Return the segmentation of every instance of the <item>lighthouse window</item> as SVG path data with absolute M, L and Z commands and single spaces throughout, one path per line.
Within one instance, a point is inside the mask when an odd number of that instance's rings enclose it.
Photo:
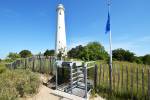
M 61 15 L 61 10 L 59 14 Z

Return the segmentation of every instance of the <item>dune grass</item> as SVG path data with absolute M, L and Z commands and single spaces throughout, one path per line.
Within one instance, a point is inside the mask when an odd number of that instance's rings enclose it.
M 23 97 L 27 95 L 31 95 L 37 92 L 37 89 L 38 91 L 40 81 L 39 80 L 39 76 L 35 73 L 32 72 L 28 70 L 17 69 L 15 70 L 10 70 L 6 68 L 5 67 L 3 64 L 0 64 L 0 100 L 15 100 L 19 97 Z
M 97 83 L 98 85 L 97 89 L 97 93 L 104 97 L 108 99 L 115 100 L 125 100 L 132 99 L 137 100 L 148 99 L 148 74 L 149 66 L 147 65 L 133 63 L 125 62 L 115 61 L 113 62 L 112 75 L 112 93 L 110 97 L 109 92 L 110 94 L 109 85 L 109 68 L 108 64 L 104 61 L 99 61 L 95 62 L 98 64 L 98 79 Z M 142 83 L 142 79 L 142 77 L 143 77 L 143 80 L 144 83 Z M 141 89 L 144 88 L 144 90 Z M 142 73 L 143 71 L 143 76 Z M 92 73 L 91 75 L 93 76 Z M 143 88 L 142 85 L 143 84 Z

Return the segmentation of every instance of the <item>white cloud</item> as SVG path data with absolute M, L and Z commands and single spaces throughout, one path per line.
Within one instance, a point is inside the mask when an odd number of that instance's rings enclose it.
M 139 56 L 140 55 L 146 55 L 144 54 L 150 53 L 150 48 L 148 46 L 150 42 L 150 36 L 144 36 L 146 37 L 138 38 L 137 37 L 131 40 L 127 39 L 129 38 L 124 39 L 126 38 L 119 39 L 112 43 L 112 49 L 122 48 L 128 50 L 129 50 L 135 53 Z M 104 44 L 105 47 L 108 52 L 109 52 L 109 44 Z

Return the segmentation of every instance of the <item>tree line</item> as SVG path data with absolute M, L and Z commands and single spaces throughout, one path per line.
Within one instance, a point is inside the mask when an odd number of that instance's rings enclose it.
M 68 57 L 70 58 L 74 58 L 84 60 L 90 60 L 88 61 L 94 60 L 92 61 L 97 60 L 104 60 L 109 61 L 109 55 L 107 51 L 105 50 L 104 46 L 101 46 L 103 45 L 97 42 L 91 42 L 89 43 L 85 46 L 80 45 L 75 47 L 68 51 Z M 139 64 L 146 64 L 150 65 L 150 54 L 147 54 L 143 56 L 136 56 L 135 53 L 131 52 L 132 51 L 121 49 L 123 48 L 120 48 L 116 49 L 112 51 L 113 61 L 122 61 L 135 62 Z
M 84 46 L 82 45 L 77 46 L 73 48 L 68 51 L 68 55 L 67 55 L 69 59 L 79 59 L 85 61 L 89 61 L 102 60 L 109 61 L 109 55 L 107 51 L 105 49 L 103 45 L 98 42 L 91 42 Z M 150 65 L 150 54 L 147 54 L 143 56 L 136 56 L 135 53 L 128 50 L 125 50 L 121 48 L 119 48 L 112 51 L 113 58 L 113 61 L 122 61 L 135 62 L 139 64 L 146 64 Z M 23 50 L 18 53 L 12 53 L 11 51 L 7 57 L 7 59 L 16 60 L 14 59 L 22 58 L 31 57 L 33 55 L 31 51 L 27 50 Z M 48 49 L 41 55 L 48 56 L 53 56 L 55 55 L 55 51 L 53 50 L 48 50 Z

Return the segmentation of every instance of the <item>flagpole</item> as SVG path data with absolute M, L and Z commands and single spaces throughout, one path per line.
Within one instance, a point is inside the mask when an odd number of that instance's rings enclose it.
M 112 91 L 112 38 L 111 27 L 109 33 L 109 37 L 110 51 L 110 64 L 109 62 L 110 66 L 110 71 L 109 69 L 110 73 L 110 91 Z M 110 15 L 110 0 L 108 0 L 108 12 Z

